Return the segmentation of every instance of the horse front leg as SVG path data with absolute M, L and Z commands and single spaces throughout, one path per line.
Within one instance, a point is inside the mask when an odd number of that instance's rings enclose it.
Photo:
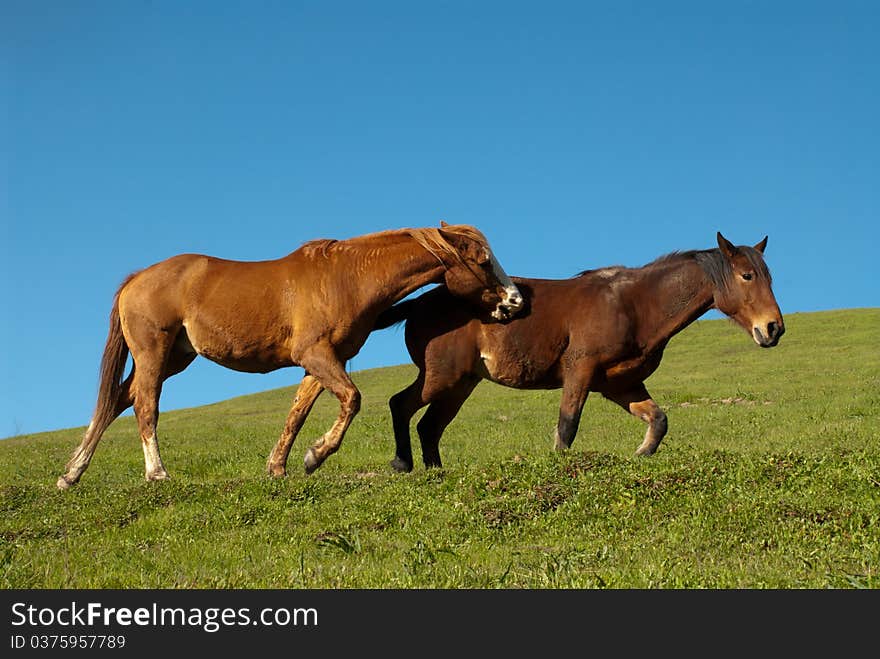
M 559 415 L 555 432 L 554 449 L 559 450 L 567 450 L 573 442 L 577 433 L 584 405 L 589 393 L 589 383 L 594 369 L 581 367 L 573 370 L 565 377 L 560 405 Z
M 636 455 L 647 456 L 654 454 L 668 430 L 667 415 L 653 400 L 642 383 L 631 390 L 624 392 L 612 394 L 604 394 L 606 398 L 616 403 L 628 412 L 648 424 L 646 432 L 642 443 L 636 451 Z
M 309 373 L 317 379 L 322 387 L 331 391 L 338 398 L 340 405 L 339 416 L 330 429 L 307 450 L 304 459 L 305 474 L 311 474 L 332 454 L 338 450 L 347 430 L 360 408 L 361 394 L 345 371 L 344 364 L 330 350 L 320 352 L 313 352 L 307 363 L 302 363 Z
M 267 461 L 267 473 L 273 477 L 286 477 L 286 466 L 289 454 L 294 441 L 312 408 L 315 402 L 324 389 L 320 382 L 314 377 L 307 373 L 298 387 L 282 432 Z

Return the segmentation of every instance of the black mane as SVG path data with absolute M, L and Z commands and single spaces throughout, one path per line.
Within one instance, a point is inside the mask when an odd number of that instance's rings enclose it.
M 624 266 L 612 266 L 581 271 L 574 277 L 580 277 L 596 273 L 605 270 L 619 270 L 623 272 L 630 272 L 647 269 L 680 261 L 695 260 L 717 288 L 723 289 L 727 288 L 732 274 L 732 270 L 728 261 L 723 255 L 719 248 L 704 250 L 674 251 L 661 256 L 640 268 L 628 268 Z M 771 275 L 764 261 L 762 254 L 752 247 L 746 246 L 737 246 L 738 251 L 747 258 L 752 267 L 757 278 L 771 281 Z
M 727 259 L 722 254 L 719 248 L 708 250 L 691 252 L 692 257 L 698 262 L 704 271 L 711 279 L 717 288 L 724 289 L 729 285 L 732 270 Z M 746 257 L 752 267 L 755 277 L 760 280 L 765 280 L 770 284 L 771 276 L 761 253 L 752 247 L 746 246 L 738 246 L 737 251 Z

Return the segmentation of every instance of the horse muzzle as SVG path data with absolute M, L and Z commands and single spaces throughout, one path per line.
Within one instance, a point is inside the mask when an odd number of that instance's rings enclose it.
M 504 289 L 504 293 L 501 301 L 497 304 L 496 309 L 490 314 L 494 319 L 502 321 L 510 318 L 517 314 L 523 307 L 524 302 L 521 294 L 516 286 L 512 286 Z
M 773 347 L 777 345 L 785 330 L 783 321 L 778 322 L 772 321 L 767 323 L 766 327 L 756 326 L 753 329 L 753 338 L 759 346 L 766 348 Z

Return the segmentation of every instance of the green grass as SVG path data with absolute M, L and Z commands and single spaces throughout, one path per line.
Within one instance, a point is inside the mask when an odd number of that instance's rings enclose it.
M 266 478 L 265 461 L 285 419 L 293 387 L 197 408 L 161 414 L 160 443 L 171 481 L 151 484 L 143 481 L 143 458 L 132 417 L 112 424 L 79 486 L 62 493 L 54 485 L 84 429 L 18 437 L 0 441 L 0 588 L 878 588 L 880 579 L 880 308 L 787 315 L 787 333 L 778 348 L 763 351 L 728 321 L 702 320 L 675 338 L 647 388 L 669 415 L 670 432 L 653 458 L 633 458 L 645 426 L 599 396 L 589 398 L 574 447 L 563 455 L 550 450 L 560 391 L 526 392 L 482 382 L 448 430 L 441 446 L 445 469 L 424 471 L 416 444 L 416 470 L 403 476 L 390 471 L 393 443 L 387 399 L 413 379 L 415 368 L 407 365 L 354 373 L 364 401 L 340 451 L 312 476 L 302 474 L 301 458 L 306 446 L 329 427 L 337 413 L 337 402 L 325 393 L 318 401 L 291 454 L 288 479 Z

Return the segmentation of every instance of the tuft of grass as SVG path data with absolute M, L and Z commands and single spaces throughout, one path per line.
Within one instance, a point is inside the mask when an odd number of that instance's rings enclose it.
M 302 474 L 298 455 L 334 422 L 338 405 L 329 395 L 321 396 L 295 444 L 286 480 L 265 477 L 265 460 L 279 433 L 294 391 L 289 387 L 199 408 L 162 413 L 160 443 L 172 480 L 153 484 L 143 481 L 143 459 L 133 419 L 121 418 L 110 427 L 80 485 L 61 493 L 54 485 L 83 428 L 7 439 L 0 446 L 0 588 L 877 588 L 880 546 L 880 309 L 788 315 L 786 336 L 777 348 L 762 351 L 726 321 L 699 321 L 673 340 L 659 369 L 646 385 L 669 416 L 670 432 L 653 458 L 633 457 L 645 427 L 599 396 L 589 398 L 573 449 L 559 454 L 551 449 L 560 391 L 517 391 L 482 382 L 446 432 L 441 447 L 445 468 L 396 475 L 387 464 L 394 451 L 387 399 L 414 379 L 415 367 L 407 365 L 354 373 L 364 401 L 340 451 L 312 476 Z

